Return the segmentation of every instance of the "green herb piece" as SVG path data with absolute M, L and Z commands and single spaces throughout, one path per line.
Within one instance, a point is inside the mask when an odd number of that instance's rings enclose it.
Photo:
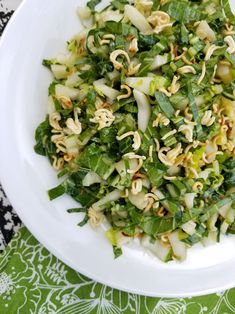
M 173 115 L 175 111 L 167 96 L 164 93 L 160 92 L 156 92 L 155 94 L 155 98 L 157 102 L 157 103 L 161 109 L 161 111 L 167 116 L 165 117 L 171 118 Z
M 119 257 L 123 254 L 122 251 L 123 250 L 119 247 L 115 246 L 113 246 L 113 252 L 115 259 Z

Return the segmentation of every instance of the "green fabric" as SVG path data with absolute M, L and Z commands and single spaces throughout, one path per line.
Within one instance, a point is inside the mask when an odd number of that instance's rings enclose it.
M 141 314 L 189 314 L 203 314 L 207 313 L 214 314 L 226 314 L 235 313 L 235 288 L 222 293 L 199 297 L 183 299 L 156 298 L 139 296 L 122 292 L 102 285 L 81 275 L 68 267 L 46 250 L 29 232 L 24 226 L 16 235 L 0 258 L 0 314 L 14 314 L 18 313 L 26 314 L 30 313 L 41 314 L 88 314 L 92 313 L 97 314 L 124 314 L 128 313 Z

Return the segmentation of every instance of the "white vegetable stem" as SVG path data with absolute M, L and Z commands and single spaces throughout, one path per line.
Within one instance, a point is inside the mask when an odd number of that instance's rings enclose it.
M 188 209 L 189 209 L 193 208 L 194 203 L 194 199 L 196 195 L 196 193 L 185 193 L 184 198 L 185 204 L 187 208 Z
M 55 87 L 55 93 L 57 97 L 64 96 L 69 98 L 73 100 L 78 98 L 79 94 L 79 90 L 74 88 L 72 88 L 59 84 L 58 83 Z
M 117 201 L 122 195 L 122 191 L 121 191 L 117 189 L 107 194 L 101 199 L 92 205 L 92 207 L 96 210 L 102 210 L 104 207 L 104 205 L 113 201 Z
M 156 239 L 157 240 L 153 243 L 151 243 L 151 237 L 144 235 L 141 241 L 142 246 L 145 248 L 164 262 L 166 262 L 169 256 L 171 248 L 170 246 L 163 246 L 160 241 Z
M 221 233 L 225 234 L 226 233 L 229 226 L 229 225 L 233 223 L 235 218 L 235 213 L 233 209 L 232 207 L 231 210 L 230 208 L 226 215 L 226 218 L 221 225 Z
M 177 231 L 175 231 L 168 235 L 168 238 L 172 247 L 173 252 L 175 257 L 179 260 L 181 261 L 185 260 L 186 256 L 186 244 L 184 242 L 180 241 L 179 236 L 179 232 Z
M 230 201 L 230 202 L 226 204 L 219 209 L 219 213 L 222 217 L 226 218 L 227 215 L 231 207 L 232 203 L 232 201 Z
M 74 54 L 70 52 L 65 52 L 67 53 L 62 53 L 58 54 L 56 60 L 57 58 L 57 62 L 63 65 L 65 65 L 69 67 L 73 66 L 76 61 L 76 54 Z
M 67 68 L 65 65 L 61 65 L 56 64 L 52 65 L 51 66 L 51 70 L 56 79 L 63 79 L 67 78 L 68 75 Z
M 153 33 L 153 30 L 151 26 L 143 15 L 134 7 L 130 5 L 125 5 L 125 9 L 124 14 L 127 18 L 128 17 L 131 22 L 138 30 L 144 34 L 148 34 Z
M 150 95 L 150 86 L 151 82 L 154 82 L 154 78 L 152 77 L 128 77 L 126 80 L 126 84 L 132 88 L 134 88 L 139 91 L 145 94 Z
M 91 171 L 87 173 L 82 182 L 83 186 L 89 186 L 95 183 L 101 183 L 102 181 L 101 177 L 94 172 L 92 171 Z
M 92 20 L 92 16 L 90 8 L 89 9 L 86 5 L 86 7 L 78 7 L 77 9 L 77 13 L 82 24 L 85 28 L 91 28 L 93 23 Z
M 166 64 L 170 61 L 170 57 L 168 53 L 167 54 L 161 55 L 157 55 L 154 59 L 152 64 L 150 68 L 151 71 L 155 70 Z
M 109 98 L 110 101 L 112 102 L 116 99 L 119 94 L 120 96 L 120 91 L 117 90 L 110 87 L 106 85 L 105 85 L 103 80 L 98 80 L 93 83 L 95 88 L 97 92 L 102 94 Z
M 187 234 L 192 235 L 195 233 L 196 223 L 191 220 L 192 221 L 189 221 L 185 223 L 181 226 L 182 230 L 186 232 Z
M 49 115 L 55 112 L 56 111 L 54 102 L 52 96 L 49 96 L 48 99 L 47 108 L 47 112 Z
M 208 220 L 207 225 L 208 225 L 208 229 L 211 231 L 216 231 L 217 229 L 217 227 L 215 225 L 217 221 L 219 215 L 220 214 L 216 213 L 215 214 L 211 216 Z
M 99 17 L 99 22 L 103 22 L 104 23 L 108 21 L 113 21 L 118 22 L 123 18 L 123 14 L 122 14 L 117 10 L 113 11 L 115 10 L 108 10 L 103 12 L 102 12 Z
M 209 232 L 209 233 L 207 237 L 203 237 L 201 241 L 204 246 L 206 247 L 212 245 L 214 245 L 217 241 L 217 235 L 218 235 L 217 231 L 213 231 Z
M 129 163 L 129 168 L 126 168 L 126 165 L 127 161 L 121 160 L 115 164 L 115 167 L 117 171 L 121 177 L 125 177 L 127 174 L 127 169 L 134 170 L 138 165 L 138 160 L 136 159 L 131 159 L 127 162 Z M 130 174 L 131 178 L 133 175 Z
M 148 202 L 146 198 L 145 199 L 145 194 L 144 192 L 140 192 L 136 195 L 135 195 L 130 192 L 129 191 L 129 195 L 128 197 L 130 202 L 139 209 L 143 209 L 147 206 Z
M 167 201 L 168 200 L 164 200 L 165 198 L 165 196 L 160 190 L 156 189 L 153 193 L 160 199 L 158 200 L 162 200 L 160 203 L 167 209 L 169 210 L 169 205 Z
M 199 24 L 196 31 L 197 36 L 202 40 L 206 40 L 206 39 L 210 41 L 210 42 L 215 40 L 216 38 L 215 33 L 211 28 L 207 22 L 207 21 L 204 20 L 199 23 Z
M 70 154 L 76 156 L 78 154 L 79 150 L 78 142 L 77 139 L 77 135 L 74 134 L 64 138 L 64 142 L 66 147 L 67 152 L 70 156 Z
M 84 81 L 79 77 L 80 72 L 79 74 L 79 72 L 75 72 L 73 73 L 68 76 L 67 75 L 67 80 L 65 81 L 65 85 L 69 87 L 79 86 L 77 85 L 80 84 Z
M 134 88 L 133 93 L 134 97 L 137 103 L 138 109 L 138 128 L 143 132 L 145 132 L 147 128 L 150 119 L 151 113 L 151 107 L 148 99 L 145 94 L 135 89 Z

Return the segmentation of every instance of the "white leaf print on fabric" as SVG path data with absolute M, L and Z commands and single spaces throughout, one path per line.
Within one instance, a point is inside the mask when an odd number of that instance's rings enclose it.
M 65 271 L 65 266 L 61 263 L 59 262 L 57 263 L 47 267 L 46 273 L 51 279 L 55 284 L 60 284 L 63 280 L 64 282 L 65 278 L 67 271 Z
M 0 275 L 0 295 L 5 294 L 3 293 L 9 294 L 14 288 L 13 283 L 11 278 L 12 277 L 8 275 L 4 272 L 3 271 Z
M 10 202 L 9 201 L 5 195 L 4 194 L 2 190 L 0 188 L 0 202 L 2 202 L 2 204 L 4 207 L 11 206 Z
M 167 300 L 161 299 L 157 304 L 155 308 L 152 313 L 153 314 L 169 314 L 176 313 L 181 314 L 185 313 L 186 306 L 185 305 L 185 301 L 182 299 L 171 299 Z

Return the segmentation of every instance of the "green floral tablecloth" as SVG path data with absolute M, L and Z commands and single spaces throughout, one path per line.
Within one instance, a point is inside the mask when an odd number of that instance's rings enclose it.
M 140 296 L 119 291 L 100 284 L 83 276 L 65 265 L 45 249 L 30 233 L 24 226 L 15 236 L 5 251 L 0 257 L 0 314 L 35 314 L 116 314 L 129 314 L 133 313 L 138 314 L 173 314 L 177 313 L 202 314 L 208 313 L 213 314 L 226 314 L 235 313 L 235 288 L 225 292 L 206 296 L 183 299 L 156 298 Z

